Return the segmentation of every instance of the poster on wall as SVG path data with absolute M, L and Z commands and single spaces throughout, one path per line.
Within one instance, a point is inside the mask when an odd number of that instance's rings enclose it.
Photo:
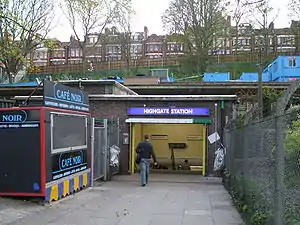
M 80 172 L 87 169 L 88 167 L 87 150 L 79 150 L 81 151 L 66 152 L 59 154 L 53 155 L 51 156 L 52 160 L 52 179 L 55 180 Z
M 208 141 L 209 139 L 210 144 L 212 144 L 218 141 L 219 139 L 220 141 L 220 137 L 218 133 L 216 132 L 208 136 Z
M 51 107 L 60 108 L 78 111 L 88 112 L 89 110 L 89 100 L 88 96 L 84 91 L 80 89 L 74 88 L 58 83 L 54 83 L 48 80 L 44 80 L 43 87 L 44 97 L 43 95 L 44 106 Z

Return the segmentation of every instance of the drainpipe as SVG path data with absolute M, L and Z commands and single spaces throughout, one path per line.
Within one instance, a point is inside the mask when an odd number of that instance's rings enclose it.
M 224 120 L 226 120 L 225 116 L 226 118 L 225 111 L 225 103 L 223 99 L 221 102 L 220 110 L 221 108 L 220 122 L 221 126 L 220 135 L 221 142 L 224 143 L 223 141 L 223 137 L 224 129 L 226 121 Z
M 218 105 L 216 102 L 215 105 L 214 110 L 215 114 L 214 123 L 215 127 L 214 125 L 215 134 L 216 136 L 215 135 L 215 140 L 217 140 L 218 123 L 218 114 L 217 109 L 218 111 Z M 217 141 L 215 141 L 215 152 L 216 152 L 218 148 Z

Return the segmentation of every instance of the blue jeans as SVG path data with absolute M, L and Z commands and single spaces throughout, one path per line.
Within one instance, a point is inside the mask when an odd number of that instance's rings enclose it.
M 146 185 L 148 182 L 149 173 L 150 165 L 150 159 L 142 158 L 140 164 L 140 169 L 141 181 L 141 185 Z

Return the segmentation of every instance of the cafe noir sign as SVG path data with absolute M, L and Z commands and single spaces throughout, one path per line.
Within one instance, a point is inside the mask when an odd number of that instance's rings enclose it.
M 140 107 L 142 108 L 128 108 L 128 115 L 149 115 L 147 116 L 154 115 L 165 115 L 184 116 L 209 116 L 210 114 L 210 109 L 208 108 L 144 108 Z

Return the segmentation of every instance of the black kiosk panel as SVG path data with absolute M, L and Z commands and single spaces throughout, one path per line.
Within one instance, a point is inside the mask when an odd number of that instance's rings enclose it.
M 17 108 L 19 109 L 0 110 L 0 136 L 1 140 L 0 155 L 1 153 L 0 162 L 0 193 L 4 195 L 8 194 L 19 195 L 25 195 L 29 194 L 33 196 L 36 195 L 42 191 L 41 176 L 41 153 L 40 130 L 40 110 L 35 110 L 23 109 Z

